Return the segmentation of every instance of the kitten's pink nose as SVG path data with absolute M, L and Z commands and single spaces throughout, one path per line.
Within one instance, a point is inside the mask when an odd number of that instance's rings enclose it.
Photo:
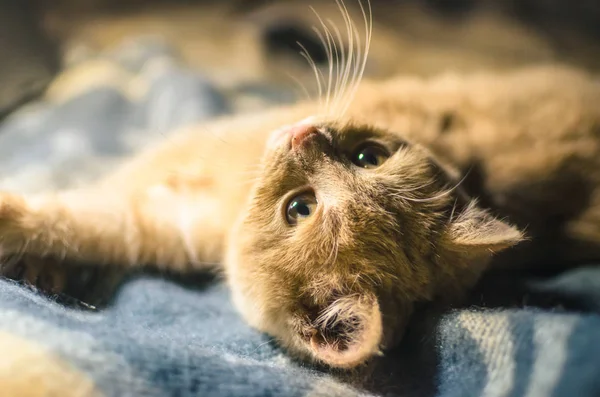
M 300 147 L 312 138 L 316 137 L 319 133 L 317 128 L 309 124 L 301 124 L 292 127 L 291 132 L 291 145 L 293 149 L 299 148 Z

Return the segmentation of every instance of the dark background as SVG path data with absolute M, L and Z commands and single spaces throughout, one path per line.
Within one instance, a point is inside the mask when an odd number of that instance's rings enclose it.
M 253 33 L 258 52 L 244 57 L 254 60 L 255 72 L 243 76 L 248 80 L 277 76 L 276 64 L 301 74 L 305 64 L 299 64 L 297 41 L 304 43 L 317 60 L 324 60 L 322 51 L 310 29 L 308 2 L 317 8 L 334 6 L 333 0 L 307 2 L 287 0 L 61 0 L 1 0 L 0 5 L 0 118 L 42 93 L 49 82 L 69 61 L 74 49 L 84 48 L 100 51 L 133 34 L 157 33 L 172 41 L 181 41 L 182 51 L 192 67 L 200 69 L 221 68 L 236 76 L 241 51 L 230 43 L 241 42 Z M 385 34 L 375 35 L 374 42 L 389 43 L 390 54 L 385 50 L 376 50 L 372 56 L 377 70 L 371 74 L 379 77 L 398 72 L 432 74 L 449 68 L 463 70 L 515 67 L 530 63 L 551 62 L 569 63 L 592 70 L 600 68 L 600 1 L 594 0 L 371 0 L 375 18 L 375 25 L 386 29 Z M 194 12 L 198 15 L 214 15 L 219 18 L 218 31 L 212 26 L 209 31 L 199 17 L 197 25 L 191 16 Z M 403 47 L 399 43 L 418 43 L 413 47 Z M 355 0 L 346 0 L 348 7 L 356 6 Z M 295 59 L 287 63 L 277 62 L 282 58 Z M 280 17 L 287 7 L 291 10 L 284 17 Z

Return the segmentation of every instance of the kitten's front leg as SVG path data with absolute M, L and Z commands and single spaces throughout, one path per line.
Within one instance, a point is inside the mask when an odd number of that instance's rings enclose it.
M 0 269 L 0 274 L 24 279 L 37 286 L 50 283 L 50 289 L 54 292 L 64 284 L 66 267 L 60 264 L 65 262 L 98 265 L 107 264 L 123 266 L 154 265 L 180 270 L 209 261 L 216 262 L 220 253 L 220 234 L 214 231 L 210 234 L 193 228 L 182 229 L 182 224 L 191 225 L 201 224 L 203 219 L 197 219 L 215 208 L 200 209 L 192 208 L 192 200 L 168 192 L 148 194 L 144 192 L 123 194 L 91 189 L 79 191 L 72 191 L 26 197 L 8 193 L 0 193 L 0 255 L 4 258 L 11 258 Z M 182 220 L 182 209 L 189 216 Z M 202 247 L 196 246 L 196 241 L 203 241 Z

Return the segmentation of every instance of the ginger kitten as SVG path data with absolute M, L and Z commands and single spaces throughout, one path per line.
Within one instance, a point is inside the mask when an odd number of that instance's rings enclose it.
M 293 354 L 339 368 L 355 367 L 399 341 L 416 304 L 426 301 L 457 303 L 489 266 L 527 266 L 550 258 L 567 263 L 600 258 L 600 84 L 593 77 L 568 69 L 539 67 L 502 75 L 443 76 L 429 80 L 401 78 L 358 85 L 365 58 L 348 58 L 346 81 L 337 79 L 322 100 L 226 118 L 192 128 L 129 161 L 113 174 L 86 188 L 29 196 L 0 192 L 0 234 L 2 255 L 23 258 L 1 267 L 2 274 L 18 274 L 34 284 L 47 277 L 54 278 L 53 289 L 62 288 L 62 262 L 127 266 L 151 265 L 180 271 L 222 268 L 237 307 L 251 325 L 277 338 Z

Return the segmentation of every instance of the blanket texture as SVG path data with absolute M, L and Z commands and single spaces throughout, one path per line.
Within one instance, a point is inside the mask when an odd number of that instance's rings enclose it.
M 426 312 L 416 319 L 402 345 L 365 367 L 349 373 L 332 371 L 294 361 L 266 336 L 248 327 L 232 307 L 225 285 L 210 279 L 185 284 L 157 276 L 139 275 L 131 278 L 119 289 L 108 306 L 98 309 L 84 305 L 64 304 L 10 280 L 0 280 L 0 387 L 2 396 L 226 396 L 238 397 L 289 396 L 515 396 L 600 396 L 600 269 L 590 266 L 546 277 L 509 276 L 502 285 L 492 277 L 495 288 L 483 285 L 474 295 L 473 306 L 441 313 Z M 181 126 L 231 111 L 231 99 L 200 76 L 179 65 L 175 54 L 159 42 L 145 39 L 131 43 L 99 59 L 83 60 L 65 72 L 50 89 L 47 98 L 20 111 L 0 125 L 0 187 L 25 192 L 76 185 L 93 179 L 112 168 L 124 157 Z M 268 103 L 279 98 L 263 98 Z

